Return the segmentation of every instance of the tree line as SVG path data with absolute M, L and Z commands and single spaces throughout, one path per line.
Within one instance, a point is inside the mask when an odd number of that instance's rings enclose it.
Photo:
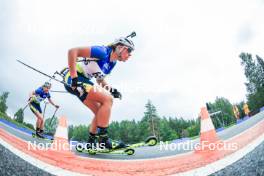
M 159 116 L 156 108 L 150 100 L 145 105 L 146 109 L 143 116 L 140 120 L 136 121 L 135 119 L 130 120 L 114 121 L 111 122 L 108 129 L 109 135 L 112 139 L 116 139 L 121 140 L 127 143 L 134 143 L 144 141 L 147 137 L 152 136 L 157 136 L 158 140 L 167 141 L 185 137 L 192 137 L 198 135 L 200 130 L 200 123 L 198 119 L 194 119 L 188 120 L 182 118 L 168 117 L 162 116 L 164 117 Z M 86 141 L 88 136 L 88 126 L 84 125 L 80 125 L 76 126 L 71 125 L 69 128 L 69 139 L 81 141 Z

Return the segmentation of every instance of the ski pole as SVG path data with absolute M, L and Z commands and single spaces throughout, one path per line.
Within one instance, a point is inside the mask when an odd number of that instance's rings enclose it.
M 29 103 L 27 103 L 22 110 L 23 113 L 24 111 L 29 105 Z
M 45 104 L 43 114 L 43 121 L 45 117 L 45 113 L 48 102 L 44 102 Z
M 59 93 L 69 93 L 66 91 L 62 91 L 50 90 L 50 92 Z
M 16 61 L 31 69 L 49 78 L 52 80 L 54 80 L 63 84 L 66 86 L 70 87 L 66 82 L 56 79 L 55 76 L 51 76 L 33 67 L 19 60 Z
M 71 86 L 65 82 L 55 78 L 55 76 L 51 76 L 33 67 L 19 60 L 16 61 L 31 69 L 49 78 L 51 79 L 49 80 L 54 80 L 70 88 L 71 88 Z M 56 71 L 54 74 L 57 74 L 62 75 Z
M 49 125 L 50 127 L 51 123 L 55 117 L 56 111 L 57 113 L 58 108 L 56 108 L 50 121 Z
M 83 59 L 80 59 L 75 62 L 87 62 L 98 61 L 98 59 L 91 59 L 83 57 Z
M 23 114 L 24 112 L 24 110 L 28 107 L 31 102 L 31 98 L 30 97 L 27 101 L 27 103 L 22 110 Z

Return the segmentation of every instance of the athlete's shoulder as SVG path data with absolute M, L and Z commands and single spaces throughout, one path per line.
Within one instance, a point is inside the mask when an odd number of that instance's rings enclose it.
M 110 52 L 108 52 L 112 49 L 110 47 L 106 46 L 91 46 L 91 58 L 106 59 L 108 57 L 109 57 Z
M 43 89 L 44 88 L 40 87 L 36 89 L 35 92 L 36 94 L 40 94 L 43 93 Z

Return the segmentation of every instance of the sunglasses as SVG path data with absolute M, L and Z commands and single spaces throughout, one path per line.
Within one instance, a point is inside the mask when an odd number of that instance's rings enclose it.
M 128 53 L 131 53 L 132 51 L 132 49 L 131 48 L 127 48 Z

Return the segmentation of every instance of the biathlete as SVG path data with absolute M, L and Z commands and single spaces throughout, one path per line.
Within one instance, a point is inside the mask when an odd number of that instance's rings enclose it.
M 36 136 L 42 138 L 44 138 L 43 134 L 44 132 L 44 118 L 42 114 L 42 110 L 40 104 L 41 102 L 47 98 L 50 103 L 56 108 L 59 108 L 59 105 L 56 105 L 51 99 L 51 97 L 49 91 L 51 87 L 51 83 L 47 82 L 45 82 L 43 86 L 40 87 L 34 91 L 30 94 L 29 102 L 29 106 L 32 112 L 33 112 L 37 119 L 36 126 Z
M 68 67 L 61 72 L 64 76 L 64 80 L 69 86 L 65 85 L 65 89 L 70 93 L 78 97 L 82 103 L 92 111 L 94 115 L 89 131 L 88 146 L 92 146 L 96 145 L 96 135 L 98 135 L 98 141 L 100 146 L 103 146 L 108 149 L 122 148 L 125 144 L 120 143 L 116 146 L 109 137 L 107 129 L 108 128 L 112 105 L 113 105 L 113 97 L 121 99 L 122 95 L 118 90 L 108 85 L 105 79 L 105 76 L 111 73 L 112 69 L 116 66 L 117 61 L 124 62 L 128 60 L 131 56 L 131 52 L 135 50 L 133 42 L 129 39 L 123 37 L 118 39 L 113 43 L 107 46 L 95 46 L 76 48 L 70 49 L 68 52 Z M 97 82 L 100 86 L 95 86 L 91 79 L 95 78 Z M 84 58 L 84 61 L 78 62 L 79 57 Z M 105 91 L 106 87 L 109 92 Z

